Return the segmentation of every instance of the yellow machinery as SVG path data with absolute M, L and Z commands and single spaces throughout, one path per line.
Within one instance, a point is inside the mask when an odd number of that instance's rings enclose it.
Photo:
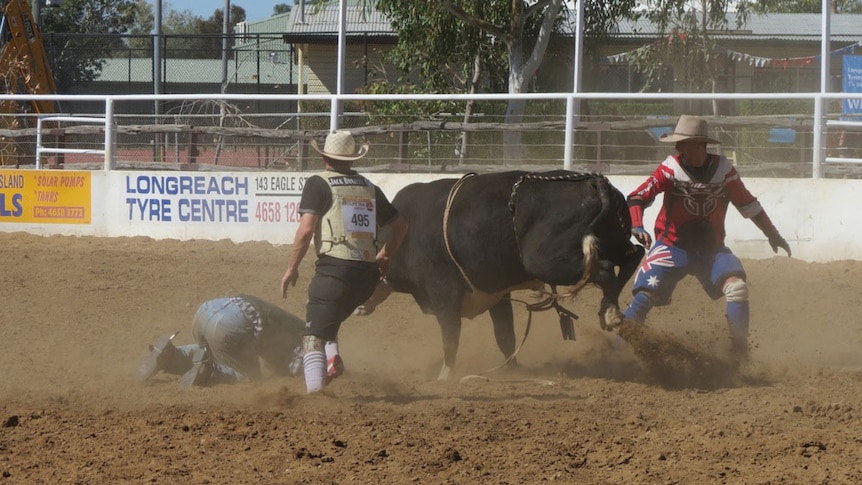
M 44 47 L 41 34 L 32 14 L 28 0 L 4 0 L 0 21 L 0 85 L 3 93 L 10 94 L 26 93 L 33 94 L 55 94 L 57 90 Z M 27 112 L 42 114 L 49 114 L 58 112 L 56 102 L 47 100 L 35 100 L 29 103 L 20 104 L 12 100 L 2 100 L 0 104 L 0 129 L 20 129 L 28 127 L 32 124 L 26 118 L 17 116 L 18 113 Z M 0 165 L 16 164 L 21 151 L 14 140 L 0 135 Z

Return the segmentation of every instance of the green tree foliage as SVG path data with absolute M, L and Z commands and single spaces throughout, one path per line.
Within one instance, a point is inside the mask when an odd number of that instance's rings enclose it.
M 180 11 L 174 10 L 163 11 L 162 28 L 162 33 L 168 35 L 189 35 L 198 33 L 197 28 L 198 24 L 202 19 L 194 14 L 189 10 L 184 10 Z
M 273 15 L 278 15 L 288 13 L 291 11 L 291 5 L 286 4 L 282 3 L 283 4 L 277 4 L 273 6 Z
M 184 57 L 195 58 L 209 58 L 218 59 L 222 57 L 223 41 L 223 29 L 224 13 L 223 9 L 217 9 L 208 19 L 194 18 L 192 32 L 202 36 L 182 40 L 188 49 Z M 244 22 L 246 18 L 245 9 L 235 4 L 231 5 L 228 32 L 233 32 L 233 28 L 237 23 Z
M 681 90 L 691 92 L 720 92 L 727 89 L 719 83 L 729 60 L 719 56 L 711 32 L 743 27 L 754 2 L 746 0 L 700 0 L 693 2 L 686 0 L 645 0 L 646 16 L 658 29 L 661 39 L 630 54 L 627 60 L 647 79 L 643 90 L 648 91 L 655 85 L 669 84 L 661 77 L 669 75 L 674 75 L 673 83 Z M 732 7 L 736 10 L 736 25 L 730 25 L 728 13 Z M 719 108 L 717 103 L 713 103 L 713 111 L 717 116 Z
M 134 0 L 66 0 L 59 5 L 41 10 L 42 30 L 45 35 L 46 49 L 53 63 L 52 69 L 59 92 L 64 92 L 77 83 L 92 81 L 97 76 L 104 64 L 103 60 L 113 52 L 125 47 L 118 34 L 126 34 L 134 23 L 137 10 Z M 58 32 L 65 35 L 51 35 Z
M 144 35 L 152 33 L 155 23 L 155 15 L 153 6 L 149 0 L 134 0 L 134 18 L 133 23 L 129 28 L 129 34 Z
M 189 11 L 178 12 L 170 10 L 164 22 L 163 31 L 167 36 L 183 35 L 181 37 L 168 38 L 169 42 L 166 48 L 166 55 L 170 57 L 185 58 L 220 59 L 222 55 L 223 31 L 224 14 L 222 9 L 217 9 L 209 18 L 205 19 L 194 15 Z M 245 9 L 237 5 L 231 5 L 231 12 L 228 32 L 233 32 L 233 28 L 237 23 L 245 21 L 246 17 Z
M 505 65 L 506 55 L 505 46 L 484 33 L 481 29 L 473 25 L 466 25 L 447 10 L 441 2 L 431 1 L 419 5 L 413 0 L 379 0 L 376 7 L 389 18 L 393 29 L 399 33 L 399 41 L 386 56 L 397 69 L 394 78 L 388 73 L 382 81 L 400 84 L 410 82 L 421 92 L 467 92 L 473 73 L 475 55 L 480 56 L 486 84 L 505 88 Z M 504 23 L 506 8 L 492 2 L 474 2 L 465 13 L 496 23 Z
M 391 51 L 390 58 L 403 73 L 416 73 L 423 84 L 438 90 L 445 87 L 462 91 L 465 87 L 464 79 L 469 79 L 476 54 L 480 54 L 487 89 L 493 91 L 522 92 L 530 88 L 532 78 L 545 55 L 548 40 L 563 27 L 563 2 L 554 0 L 542 0 L 535 2 L 496 0 L 480 2 L 473 0 L 433 0 L 425 2 L 406 0 L 377 0 L 377 8 L 387 15 L 399 36 L 398 46 Z M 585 0 L 585 33 L 595 47 L 614 27 L 620 17 L 633 15 L 637 2 L 633 0 L 609 2 L 602 0 Z
M 473 73 L 476 65 L 485 75 L 485 87 L 495 90 L 506 90 L 510 93 L 526 92 L 534 85 L 532 81 L 545 56 L 551 38 L 562 24 L 563 0 L 541 0 L 528 2 L 521 0 L 432 0 L 421 2 L 406 0 L 377 0 L 377 8 L 386 13 L 399 35 L 399 45 L 393 52 L 393 60 L 401 70 L 414 73 L 426 90 L 440 89 L 433 86 L 448 83 L 450 89 L 463 89 L 465 85 L 461 80 L 471 78 L 466 74 Z M 610 2 L 595 0 L 585 0 L 585 29 L 598 37 L 609 30 L 619 16 L 631 14 L 637 5 L 636 0 L 621 0 Z M 517 123 L 522 121 L 526 105 L 522 100 L 512 100 L 506 110 L 506 122 Z M 507 132 L 505 143 L 510 148 L 520 143 L 516 133 Z M 519 154 L 514 150 L 505 150 L 506 154 L 516 158 Z M 505 72 L 501 81 L 499 71 Z
M 133 23 L 129 28 L 128 34 L 130 34 L 126 41 L 128 48 L 128 56 L 133 57 L 147 57 L 152 56 L 153 52 L 152 35 L 155 23 L 155 17 L 153 5 L 147 0 L 135 0 L 134 5 L 135 14 Z

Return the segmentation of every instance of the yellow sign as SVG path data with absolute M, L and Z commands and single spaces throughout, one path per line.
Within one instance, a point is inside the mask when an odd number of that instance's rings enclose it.
M 92 212 L 91 197 L 91 176 L 90 171 L 0 170 L 0 223 L 37 223 L 90 224 Z

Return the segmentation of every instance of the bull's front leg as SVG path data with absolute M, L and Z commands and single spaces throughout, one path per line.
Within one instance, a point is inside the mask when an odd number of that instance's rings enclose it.
M 602 289 L 603 296 L 601 302 L 599 315 L 601 327 L 606 330 L 611 330 L 622 324 L 624 317 L 619 307 L 619 296 L 625 286 L 639 266 L 645 252 L 643 247 L 632 245 L 630 250 L 619 264 L 619 270 L 615 273 L 615 264 L 610 261 L 601 261 L 600 269 L 599 285 Z
M 448 380 L 454 367 L 460 339 L 462 321 L 460 315 L 456 313 L 451 315 L 437 315 L 438 323 L 440 327 L 442 337 L 444 357 L 442 368 L 437 380 Z
M 514 320 L 512 304 L 509 298 L 511 294 L 507 294 L 503 299 L 489 309 L 489 313 L 493 323 L 494 333 L 498 347 L 506 359 L 512 358 L 507 365 L 511 367 L 517 366 L 516 360 L 513 356 L 516 348 L 516 339 L 514 329 Z

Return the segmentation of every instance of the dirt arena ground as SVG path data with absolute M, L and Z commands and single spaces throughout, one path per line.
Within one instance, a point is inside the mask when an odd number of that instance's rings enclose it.
M 189 343 L 191 316 L 202 301 L 233 292 L 251 292 L 303 316 L 304 290 L 312 269 L 308 260 L 299 284 L 285 301 L 277 289 L 290 248 L 263 243 L 156 240 L 141 238 L 40 237 L 19 233 L 0 233 L 4 255 L 0 276 L 0 483 L 322 484 L 363 483 L 518 484 L 551 482 L 589 484 L 649 483 L 824 484 L 862 482 L 862 336 L 862 262 L 807 263 L 785 257 L 746 262 L 751 286 L 754 349 L 751 364 L 719 385 L 692 379 L 682 386 L 668 386 L 655 379 L 628 349 L 612 349 L 610 337 L 598 328 L 595 289 L 566 306 L 580 314 L 577 341 L 563 341 L 554 314 L 534 314 L 532 329 L 519 355 L 521 370 L 461 381 L 462 376 L 481 373 L 502 362 L 487 317 L 465 323 L 455 380 L 436 382 L 442 352 L 438 326 L 405 295 L 395 295 L 370 317 L 351 317 L 341 331 L 341 345 L 348 371 L 321 395 L 305 396 L 302 378 L 268 378 L 259 383 L 181 390 L 175 377 L 162 375 L 143 386 L 132 378 L 150 340 L 180 329 L 177 343 Z M 684 280 L 675 296 L 675 305 L 653 311 L 649 327 L 708 355 L 724 352 L 723 302 L 710 302 L 693 280 Z M 524 335 L 526 311 L 516 306 L 517 333 Z

